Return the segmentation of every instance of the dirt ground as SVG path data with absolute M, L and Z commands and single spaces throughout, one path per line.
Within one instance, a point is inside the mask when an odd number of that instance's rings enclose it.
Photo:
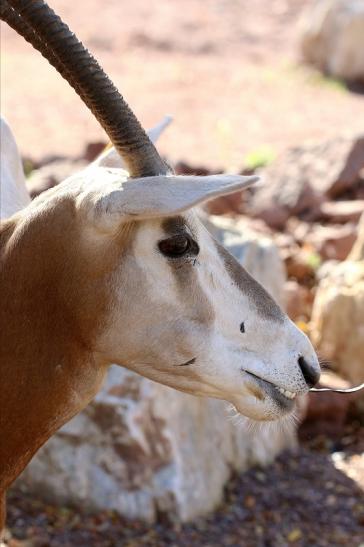
M 109 0 L 90 0 L 83 2 L 52 0 L 52 5 L 95 55 L 120 89 L 145 126 L 150 127 L 166 114 L 171 114 L 176 121 L 161 140 L 160 149 L 173 162 L 184 158 L 191 164 L 203 164 L 232 170 L 242 167 L 245 154 L 267 144 L 276 153 L 288 146 L 350 132 L 363 131 L 364 99 L 358 94 L 350 93 L 341 85 L 325 80 L 299 65 L 297 39 L 300 19 L 310 0 L 178 0 L 160 0 L 156 2 Z M 97 123 L 69 87 L 44 59 L 10 29 L 2 25 L 2 53 L 1 57 L 2 111 L 12 126 L 23 154 L 38 159 L 51 154 L 78 155 L 85 142 L 103 138 L 103 134 Z
M 137 521 L 127 522 L 111 512 L 88 515 L 81 511 L 67 507 L 57 508 L 26 496 L 17 491 L 11 492 L 8 499 L 8 525 L 13 535 L 8 547 L 239 547 L 361 547 L 364 543 L 364 461 L 362 456 L 364 449 L 364 429 L 358 421 L 353 420 L 347 426 L 343 436 L 339 439 L 331 439 L 324 435 L 307 435 L 298 453 L 285 453 L 272 465 L 265 469 L 255 468 L 240 476 L 234 477 L 227 486 L 225 500 L 218 510 L 207 518 L 201 518 L 193 523 L 181 525 L 166 521 L 164 515 L 160 515 L 158 524 L 149 526 Z

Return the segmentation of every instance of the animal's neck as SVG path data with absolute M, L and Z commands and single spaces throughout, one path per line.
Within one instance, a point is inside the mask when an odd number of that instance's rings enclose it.
M 90 328 L 90 337 L 94 334 L 92 319 L 81 321 L 79 313 L 93 315 L 86 298 L 83 303 L 85 309 L 81 313 L 78 299 L 82 298 L 82 290 L 77 295 L 77 282 L 74 269 L 68 271 L 69 266 L 65 261 L 65 257 L 73 254 L 71 243 L 66 256 L 56 243 L 58 233 L 52 232 L 53 244 L 48 247 L 46 239 L 37 239 L 37 228 L 28 227 L 25 238 L 21 227 L 10 221 L 2 229 L 0 296 L 1 306 L 0 376 L 1 380 L 1 399 L 5 401 L 0 414 L 0 429 L 3 441 L 0 445 L 0 491 L 11 483 L 42 444 L 62 425 L 85 406 L 97 392 L 106 370 L 105 365 L 97 361 L 85 333 Z M 70 228 L 70 241 L 75 236 Z M 60 239 L 60 245 L 64 245 L 64 240 Z M 39 227 L 44 235 L 46 230 Z
M 2 397 L 6 402 L 5 408 L 1 415 L 0 429 L 3 441 L 0 447 L 0 493 L 2 488 L 6 489 L 24 468 L 35 453 L 53 433 L 87 405 L 97 392 L 103 379 L 106 368 L 91 365 L 88 359 L 59 359 L 57 352 L 55 347 L 51 361 L 40 360 L 34 361 L 37 357 L 24 356 L 21 360 L 17 358 L 6 361 L 10 369 L 16 368 L 16 374 L 12 373 L 12 382 L 2 384 Z M 16 379 L 16 387 L 15 392 L 13 383 Z

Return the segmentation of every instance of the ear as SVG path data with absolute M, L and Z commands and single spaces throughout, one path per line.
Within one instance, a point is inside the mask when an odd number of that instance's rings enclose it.
M 94 166 L 104 167 L 119 168 L 125 168 L 124 162 L 119 154 L 115 149 L 114 146 L 110 146 L 100 154 L 92 164 Z M 172 121 L 172 117 L 166 116 L 155 126 L 146 132 L 153 143 L 154 143 L 158 140 L 160 136 L 169 125 Z
M 235 175 L 192 176 L 175 176 L 171 175 L 122 180 L 119 169 L 101 169 L 105 172 L 99 176 L 104 181 L 100 185 L 100 192 L 93 191 L 87 196 L 86 201 L 91 204 L 94 212 L 94 218 L 101 229 L 111 229 L 123 222 L 171 216 L 176 215 L 212 198 L 236 192 L 250 186 L 259 179 L 254 176 L 250 177 Z M 95 171 L 101 171 L 100 167 Z M 97 173 L 93 173 L 97 177 Z

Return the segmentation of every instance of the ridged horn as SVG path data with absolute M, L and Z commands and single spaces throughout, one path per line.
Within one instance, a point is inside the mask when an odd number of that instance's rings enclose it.
M 167 174 L 171 170 L 162 159 L 137 119 L 122 96 L 94 58 L 60 18 L 43 0 L 1 0 L 1 18 L 19 33 L 41 53 L 72 86 L 97 119 L 122 157 L 132 177 L 140 177 Z

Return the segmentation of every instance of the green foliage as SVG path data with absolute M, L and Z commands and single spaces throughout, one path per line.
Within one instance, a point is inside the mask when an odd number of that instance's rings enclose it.
M 345 92 L 347 91 L 347 84 L 342 80 L 329 76 L 317 71 L 311 73 L 308 79 L 309 83 L 320 86 L 326 86 L 338 91 Z
M 28 178 L 34 169 L 34 167 L 33 163 L 30 159 L 26 158 L 23 158 L 23 170 L 26 178 Z
M 307 263 L 313 270 L 317 270 L 321 264 L 321 258 L 319 254 L 317 252 L 313 251 L 307 255 Z
M 274 150 L 268 145 L 263 145 L 251 151 L 245 156 L 244 161 L 244 166 L 250 169 L 254 170 L 258 168 L 264 167 L 270 164 L 276 158 L 276 154 Z

